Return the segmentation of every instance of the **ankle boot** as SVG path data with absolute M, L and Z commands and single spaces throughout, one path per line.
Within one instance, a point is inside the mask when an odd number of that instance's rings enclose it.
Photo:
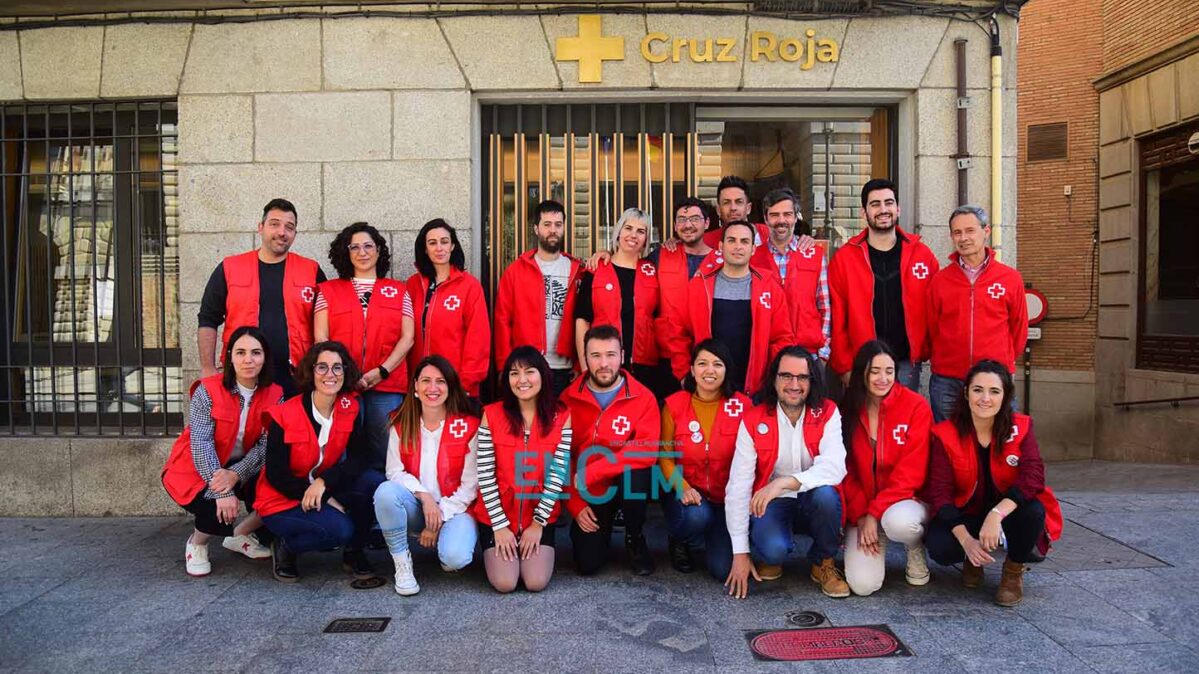
M 298 581 L 298 572 L 295 553 L 289 550 L 281 538 L 276 538 L 271 547 L 272 559 L 272 572 L 275 579 L 281 582 L 294 583 Z
M 1023 595 L 1022 579 L 1025 569 L 1023 564 L 1006 559 L 1003 565 L 1000 583 L 995 599 L 996 604 L 1006 607 L 1016 606 L 1022 601 Z
M 983 579 L 983 567 L 973 565 L 968 559 L 964 559 L 962 563 L 961 573 L 963 586 L 967 588 L 976 588 L 981 586 Z
M 692 573 L 695 569 L 692 561 L 690 548 L 686 543 L 676 542 L 673 538 L 669 542 L 669 554 L 672 567 L 681 573 Z

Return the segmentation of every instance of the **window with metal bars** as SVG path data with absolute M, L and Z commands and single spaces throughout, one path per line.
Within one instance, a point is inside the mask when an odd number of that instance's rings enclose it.
M 177 179 L 177 109 L 174 101 L 142 101 L 11 105 L 0 107 L 0 217 L 4 221 L 0 247 L 4 269 L 0 292 L 0 435 L 172 435 L 181 428 L 184 402 L 179 341 Z

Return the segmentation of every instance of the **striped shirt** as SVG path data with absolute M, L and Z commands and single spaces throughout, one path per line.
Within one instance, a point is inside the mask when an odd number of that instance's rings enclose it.
M 370 298 L 376 279 L 366 279 L 352 278 L 351 283 L 360 301 L 364 315 L 366 316 Z M 414 317 L 414 307 L 409 293 L 405 290 L 402 300 L 402 315 L 410 318 Z M 314 313 L 327 310 L 327 302 L 323 294 L 318 291 L 314 306 Z
M 481 496 L 495 532 L 510 525 L 502 506 L 496 474 L 496 461 L 494 444 L 490 428 L 482 425 L 478 431 L 478 479 Z M 540 498 L 534 510 L 533 520 L 542 526 L 546 526 L 554 505 L 563 489 L 568 469 L 570 448 L 573 435 L 571 428 L 564 428 L 555 449 L 550 470 Z M 526 440 L 529 433 L 525 431 Z
M 193 462 L 199 474 L 206 484 L 210 482 L 216 471 L 222 468 L 216 450 L 214 437 L 215 425 L 211 416 L 212 402 L 204 386 L 198 386 L 190 401 L 189 409 L 190 445 Z M 254 476 L 263 466 L 266 452 L 267 434 L 265 428 L 252 448 L 239 460 L 228 468 L 239 475 L 239 483 L 243 483 Z M 236 390 L 243 412 L 239 425 L 238 438 L 243 436 L 246 416 L 244 412 L 250 406 L 250 398 Z M 234 495 L 232 491 L 224 493 L 217 493 L 207 488 L 204 494 L 205 499 L 211 500 Z

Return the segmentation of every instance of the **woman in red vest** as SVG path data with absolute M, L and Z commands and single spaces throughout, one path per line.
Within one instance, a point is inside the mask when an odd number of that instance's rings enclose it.
M 454 228 L 439 218 L 427 222 L 419 232 L 414 245 L 415 265 L 418 271 L 407 279 L 407 288 L 413 305 L 415 342 L 408 354 L 408 363 L 412 367 L 427 355 L 439 355 L 445 358 L 459 375 L 468 396 L 478 397 L 481 384 L 488 374 L 491 340 L 490 320 L 481 283 L 465 270 L 465 257 Z
M 961 563 L 964 586 L 977 588 L 983 580 L 983 567 L 996 561 L 992 553 L 1002 545 L 1007 551 L 995 600 L 1000 606 L 1014 606 L 1022 601 L 1024 564 L 1032 560 L 1034 547 L 1043 555 L 1048 551 L 1051 541 L 1059 539 L 1062 527 L 1061 509 L 1051 490 L 1045 484 L 1044 467 L 1030 417 L 1011 410 L 1014 384 L 1007 367 L 995 361 L 983 360 L 972 367 L 965 379 L 965 388 L 953 417 L 933 426 L 927 494 L 933 518 L 926 536 L 929 555 L 942 566 Z
M 752 404 L 748 397 L 734 390 L 732 383 L 725 375 L 732 355 L 722 341 L 710 338 L 696 344 L 691 355 L 691 367 L 683 382 L 683 390 L 670 395 L 666 400 L 661 417 L 663 452 L 658 461 L 664 479 L 675 488 L 675 492 L 664 495 L 663 505 L 667 516 L 671 564 L 678 571 L 690 574 L 694 569 L 691 553 L 692 546 L 703 540 L 707 567 L 714 579 L 723 580 L 728 576 L 732 561 L 732 545 L 725 521 L 724 497 L 740 423 Z
M 659 324 L 659 286 L 656 267 L 643 257 L 649 241 L 650 216 L 636 207 L 624 211 L 614 229 L 610 261 L 599 257 L 595 271 L 581 274 L 575 305 L 575 332 L 580 364 L 585 368 L 583 337 L 592 325 L 615 325 L 621 333 L 624 365 L 637 380 L 648 387 L 660 401 L 678 389 L 678 384 L 660 359 L 666 352 L 665 325 Z
M 206 576 L 211 570 L 207 547 L 209 536 L 224 536 L 223 547 L 253 559 L 270 557 L 270 551 L 262 545 L 254 533 L 263 523 L 257 511 L 235 526 L 241 499 L 251 511 L 254 500 L 254 484 L 264 459 L 266 448 L 266 435 L 261 417 L 263 410 L 281 401 L 282 388 L 271 382 L 270 353 L 266 338 L 258 328 L 244 325 L 232 332 L 222 359 L 223 372 L 198 381 L 192 386 L 188 425 L 174 444 L 161 475 L 164 488 L 174 501 L 195 516 L 195 527 L 185 546 L 186 572 L 193 576 Z
M 264 413 L 269 423 L 265 467 L 258 480 L 255 506 L 267 527 L 278 537 L 272 546 L 273 576 L 282 583 L 298 581 L 296 556 L 303 552 L 343 547 L 343 565 L 360 577 L 370 574 L 369 568 L 360 570 L 354 560 L 365 559 L 361 551 L 370 527 L 369 502 L 362 505 L 350 490 L 365 462 L 357 398 L 353 388 L 361 375 L 345 347 L 337 342 L 325 341 L 312 345 L 295 372 L 300 393 Z
M 410 394 L 393 417 L 387 453 L 386 480 L 374 493 L 375 514 L 395 564 L 395 591 L 401 595 L 414 595 L 421 589 L 414 576 L 408 536 L 418 536 L 420 547 L 436 549 L 443 571 L 454 572 L 466 567 L 472 560 L 477 541 L 476 525 L 469 509 L 477 494 L 476 434 L 480 420 L 470 413 L 470 404 L 456 372 L 446 358 L 436 355 L 425 357 L 411 369 Z
M 536 347 L 524 345 L 514 349 L 505 361 L 506 384 L 501 385 L 500 401 L 485 407 L 479 431 L 478 446 L 479 497 L 471 509 L 478 523 L 484 563 L 489 582 L 501 593 L 511 593 L 522 580 L 526 589 L 535 592 L 544 589 L 552 576 L 555 558 L 555 520 L 559 509 L 558 502 L 569 472 L 569 453 L 573 436 L 569 411 L 553 392 L 551 371 L 545 358 Z
M 887 541 L 894 541 L 904 544 L 907 553 L 906 580 L 910 585 L 925 585 L 930 577 L 922 541 L 927 517 L 926 506 L 915 498 L 925 483 L 929 458 L 929 435 L 932 423 L 931 408 L 922 396 L 896 383 L 896 356 L 883 341 L 873 340 L 863 345 L 854 359 L 847 388 L 841 403 L 844 422 L 842 428 L 847 454 L 847 475 L 842 484 L 848 527 L 845 536 L 845 562 L 846 580 L 854 594 L 866 596 L 880 589 L 884 581 Z

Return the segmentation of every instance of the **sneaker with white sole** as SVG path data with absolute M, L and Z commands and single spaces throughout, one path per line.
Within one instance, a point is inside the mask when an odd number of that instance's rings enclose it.
M 190 537 L 186 543 L 185 552 L 186 571 L 190 576 L 197 577 L 207 576 L 211 571 L 211 565 L 208 558 L 208 553 L 207 544 L 192 544 Z
M 409 596 L 417 594 L 420 590 L 419 585 L 416 580 L 413 571 L 413 564 L 410 552 L 406 551 L 399 554 L 392 554 L 395 567 L 395 580 L 394 587 L 397 594 L 404 596 Z
M 908 584 L 916 586 L 921 586 L 928 583 L 931 575 L 926 561 L 926 551 L 924 545 L 916 545 L 907 547 L 907 560 L 905 572 L 905 577 Z
M 222 546 L 229 550 L 243 555 L 251 559 L 267 559 L 271 557 L 270 549 L 262 544 L 255 535 L 252 533 L 246 535 L 225 537 Z

